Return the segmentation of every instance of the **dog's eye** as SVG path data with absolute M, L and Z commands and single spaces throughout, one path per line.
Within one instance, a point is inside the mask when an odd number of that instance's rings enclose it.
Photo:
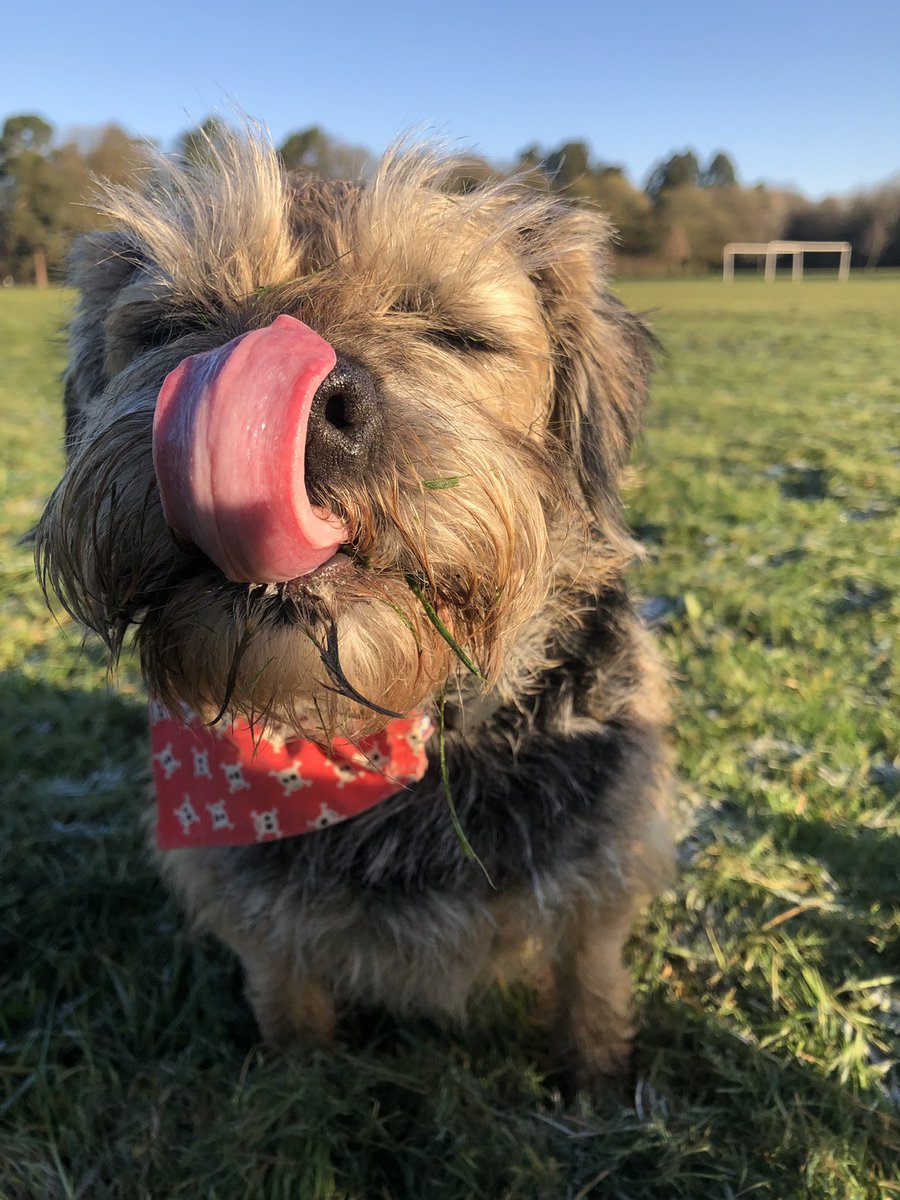
M 454 322 L 452 318 L 442 314 L 436 290 L 427 288 L 416 291 L 406 291 L 396 298 L 390 309 L 392 313 L 417 316 L 429 323 L 414 330 L 421 338 L 438 347 L 460 354 L 477 354 L 500 353 L 507 349 L 499 339 L 481 330 L 476 330 L 464 324 Z
M 423 332 L 423 337 L 433 344 L 445 349 L 464 354 L 482 353 L 501 353 L 504 348 L 498 341 L 483 333 L 456 327 L 433 327 Z
M 150 349 L 167 345 L 183 337 L 197 332 L 203 327 L 195 321 L 172 315 L 168 315 L 158 319 L 152 320 L 140 325 L 136 333 L 136 339 L 141 349 Z
M 107 334 L 110 342 L 129 347 L 133 351 L 141 351 L 166 345 L 190 333 L 196 332 L 200 326 L 188 317 L 172 312 L 160 311 L 159 306 L 145 303 L 135 303 L 120 306 L 114 309 L 107 321 Z
M 188 318 L 172 313 L 160 312 L 158 305 L 138 302 L 115 307 L 106 321 L 106 372 L 110 378 L 123 369 L 140 354 L 172 343 L 189 333 L 196 332 L 198 326 Z

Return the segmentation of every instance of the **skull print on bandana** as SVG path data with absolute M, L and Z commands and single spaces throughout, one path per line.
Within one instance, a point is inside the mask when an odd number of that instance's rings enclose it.
M 188 708 L 176 716 L 155 703 L 150 708 L 152 763 L 157 796 L 157 844 L 164 850 L 188 847 L 237 845 L 276 840 L 323 829 L 357 815 L 422 778 L 428 765 L 425 746 L 434 726 L 425 714 L 392 721 L 381 733 L 365 738 L 357 746 L 340 738 L 332 743 L 329 755 L 313 743 L 287 731 L 257 732 L 244 721 L 207 726 Z

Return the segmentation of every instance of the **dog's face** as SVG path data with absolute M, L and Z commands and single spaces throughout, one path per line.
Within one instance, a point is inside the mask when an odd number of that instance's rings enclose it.
M 374 181 L 360 187 L 284 178 L 271 151 L 253 139 L 234 138 L 205 168 L 172 170 L 144 195 L 110 193 L 114 230 L 83 239 L 76 253 L 74 276 L 81 293 L 67 381 L 70 463 L 38 529 L 44 576 L 76 616 L 118 650 L 128 627 L 135 624 L 143 669 L 153 693 L 212 715 L 224 709 L 271 718 L 314 735 L 372 732 L 389 717 L 431 701 L 463 666 L 453 641 L 490 684 L 497 680 L 514 636 L 589 557 L 619 569 L 624 545 L 617 517 L 617 479 L 643 400 L 649 361 L 643 328 L 604 292 L 605 224 L 598 215 L 575 210 L 518 185 L 502 184 L 458 197 L 440 190 L 441 170 L 418 151 L 388 157 Z M 298 319 L 332 347 L 338 363 L 311 405 L 304 484 L 309 503 L 341 525 L 343 547 L 316 570 L 292 579 L 235 579 L 211 556 L 166 524 L 153 459 L 154 412 L 164 379 L 186 358 L 216 349 L 285 315 Z M 276 479 L 262 484 L 266 504 L 285 496 Z

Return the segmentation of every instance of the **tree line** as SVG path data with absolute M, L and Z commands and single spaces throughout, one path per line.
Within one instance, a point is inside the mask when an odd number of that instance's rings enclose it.
M 674 153 L 654 166 L 642 188 L 631 181 L 622 167 L 594 158 L 587 143 L 578 141 L 551 148 L 529 145 L 510 164 L 498 165 L 473 156 L 461 162 L 448 186 L 460 190 L 514 172 L 534 186 L 547 188 L 608 212 L 617 230 L 616 254 L 619 273 L 701 273 L 721 267 L 723 245 L 730 241 L 764 242 L 776 238 L 851 242 L 853 267 L 900 266 L 900 182 L 861 192 L 850 198 L 830 197 L 818 202 L 779 188 L 741 185 L 731 156 L 719 150 L 704 163 L 691 148 Z M 7 117 L 0 132 L 0 280 L 44 285 L 62 279 L 67 250 L 75 235 L 104 223 L 91 201 L 95 176 L 121 182 L 132 178 L 144 162 L 145 143 L 114 124 L 77 130 L 63 140 L 46 120 L 31 113 Z M 315 125 L 288 135 L 278 150 L 287 167 L 334 179 L 362 176 L 375 157 L 363 148 L 340 142 Z M 175 152 L 195 161 L 207 154 L 225 128 L 218 118 L 210 118 L 178 137 Z

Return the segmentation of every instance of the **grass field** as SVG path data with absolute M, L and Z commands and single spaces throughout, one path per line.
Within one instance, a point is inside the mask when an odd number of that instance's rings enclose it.
M 48 618 L 18 536 L 32 525 L 59 472 L 61 325 L 68 297 L 0 290 L 0 765 L 0 921 L 0 1196 L 5 1200 L 144 1198 L 148 1200 L 587 1200 L 900 1197 L 900 692 L 893 652 L 900 609 L 900 279 L 854 279 L 850 283 L 666 282 L 623 285 L 626 301 L 648 312 L 666 347 L 628 513 L 649 554 L 636 576 L 673 671 L 685 831 L 678 888 L 650 913 L 630 952 L 643 1025 L 636 1044 L 637 1081 L 623 1097 L 565 1108 L 541 1082 L 519 992 L 492 994 L 464 1035 L 383 1018 L 311 1062 L 278 1058 L 261 1050 L 228 954 L 190 936 L 147 863 L 137 822 L 145 747 L 141 688 L 131 667 L 110 687 L 100 652 Z

